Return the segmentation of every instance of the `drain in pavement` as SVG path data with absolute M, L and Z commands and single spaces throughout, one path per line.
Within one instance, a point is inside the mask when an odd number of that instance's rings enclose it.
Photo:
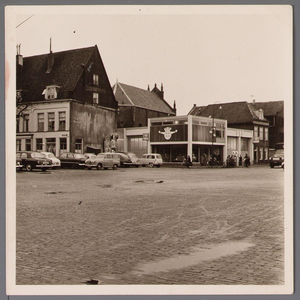
M 165 181 L 161 180 L 137 180 L 134 182 L 139 183 L 162 183 Z
M 47 194 L 63 194 L 66 193 L 61 191 L 55 192 L 55 191 L 52 191 L 48 192 L 44 192 Z

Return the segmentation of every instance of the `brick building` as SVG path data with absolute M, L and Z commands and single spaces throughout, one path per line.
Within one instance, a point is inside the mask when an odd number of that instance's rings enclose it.
M 227 120 L 228 127 L 240 129 L 253 130 L 253 152 L 251 155 L 254 163 L 268 162 L 269 158 L 269 121 L 265 118 L 263 109 L 256 106 L 252 103 L 244 101 L 240 102 L 224 103 L 213 104 L 206 106 L 195 106 L 190 110 L 189 115 L 209 117 L 223 119 Z M 234 139 L 227 141 L 227 145 L 230 146 L 230 142 L 235 143 Z M 236 146 L 232 145 L 233 149 Z
M 57 156 L 64 152 L 98 152 L 103 151 L 105 140 L 109 139 L 116 130 L 116 115 L 118 106 L 110 84 L 97 46 L 90 47 L 53 53 L 50 45 L 50 53 L 23 58 L 19 51 L 17 55 L 17 114 L 16 122 L 17 136 L 17 150 L 39 150 L 52 152 Z

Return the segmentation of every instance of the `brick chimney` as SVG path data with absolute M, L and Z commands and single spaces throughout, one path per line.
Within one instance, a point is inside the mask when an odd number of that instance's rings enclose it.
M 48 54 L 47 61 L 47 72 L 45 73 L 50 73 L 53 67 L 54 63 L 54 55 L 52 51 L 52 38 L 50 38 L 50 53 Z
M 17 48 L 16 63 L 17 69 L 17 73 L 21 71 L 22 71 L 23 65 L 23 56 L 20 54 L 21 44 L 20 44 L 16 46 Z

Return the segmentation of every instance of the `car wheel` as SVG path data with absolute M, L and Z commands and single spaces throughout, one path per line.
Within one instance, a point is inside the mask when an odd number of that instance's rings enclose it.
M 26 167 L 26 171 L 30 172 L 31 170 L 32 172 L 32 165 L 31 164 L 27 164 Z
M 155 167 L 154 166 L 154 164 L 153 163 L 149 163 L 148 167 L 149 166 L 151 168 Z
M 156 167 L 159 168 L 161 165 L 158 164 Z
M 101 170 L 102 168 L 102 164 L 100 162 L 97 166 L 97 170 Z
M 113 170 L 116 170 L 118 167 L 115 163 L 113 166 Z
M 270 165 L 271 168 L 274 168 L 274 165 Z

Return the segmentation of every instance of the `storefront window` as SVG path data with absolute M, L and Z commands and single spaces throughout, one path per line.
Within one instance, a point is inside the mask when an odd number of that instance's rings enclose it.
M 36 150 L 41 150 L 42 152 L 43 148 L 43 142 L 42 138 L 37 138 L 36 141 Z
M 56 143 L 55 138 L 47 138 L 46 141 L 46 152 L 50 152 L 54 154 L 55 154 L 56 150 Z
M 82 153 L 82 139 L 75 139 L 75 152 L 78 153 Z
M 66 152 L 67 150 L 67 139 L 65 138 L 60 138 L 60 154 Z
M 31 151 L 31 139 L 26 139 L 25 146 L 26 151 Z
M 21 151 L 21 141 L 22 140 L 18 139 L 16 141 L 16 149 L 17 151 Z

